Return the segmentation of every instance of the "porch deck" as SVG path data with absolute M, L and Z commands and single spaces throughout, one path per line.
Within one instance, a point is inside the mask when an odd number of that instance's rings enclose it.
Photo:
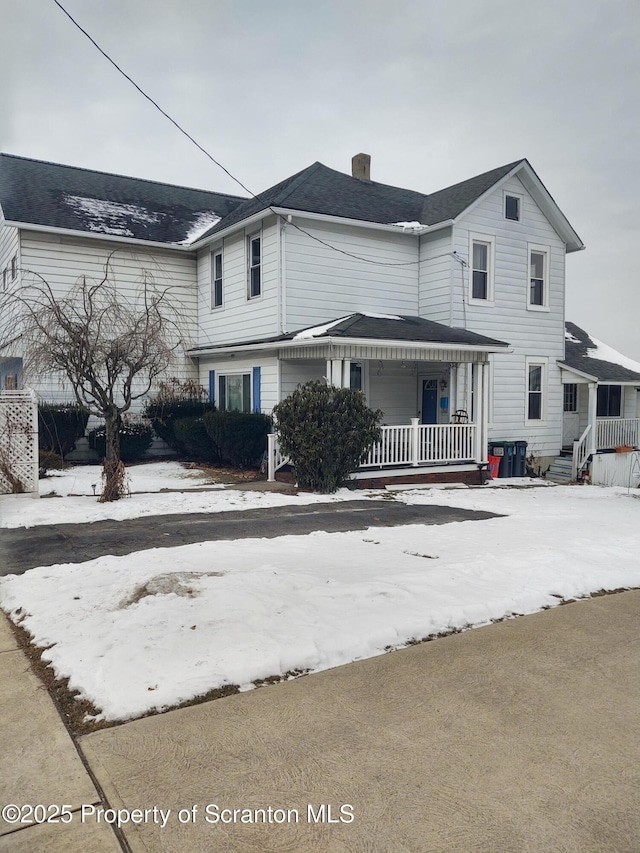
M 359 467 L 360 476 L 376 472 L 402 468 L 412 471 L 446 465 L 468 466 L 473 462 L 475 470 L 481 461 L 482 452 L 478 445 L 478 434 L 477 425 L 473 423 L 457 424 L 421 424 L 415 417 L 409 425 L 381 426 L 381 438 L 372 446 Z M 290 460 L 281 454 L 277 433 L 268 435 L 268 480 L 274 481 L 277 470 L 289 464 Z

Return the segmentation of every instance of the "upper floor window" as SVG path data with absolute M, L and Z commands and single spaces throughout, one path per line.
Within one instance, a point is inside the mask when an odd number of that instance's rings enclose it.
M 471 300 L 485 302 L 493 302 L 493 259 L 494 243 L 492 237 L 483 239 L 472 237 L 470 250 L 471 262 L 470 296 Z
M 11 277 L 14 281 L 17 277 L 17 255 L 14 255 L 11 260 Z
M 7 289 L 8 276 L 8 272 L 7 268 L 5 268 L 2 273 L 2 287 L 3 291 Z
M 220 307 L 223 303 L 223 252 L 221 250 L 212 252 L 212 274 L 211 297 L 211 308 Z
M 521 219 L 522 198 L 518 195 L 506 194 L 504 196 L 504 218 L 513 221 L 520 221 Z
M 545 247 L 529 246 L 529 277 L 528 298 L 527 307 L 533 309 L 548 309 L 549 301 L 548 270 L 548 251 Z
M 258 297 L 261 293 L 261 237 L 259 234 L 248 237 L 248 244 L 249 274 L 248 291 L 249 298 Z
M 622 387 L 619 385 L 599 385 L 597 389 L 597 417 L 620 417 L 621 413 Z

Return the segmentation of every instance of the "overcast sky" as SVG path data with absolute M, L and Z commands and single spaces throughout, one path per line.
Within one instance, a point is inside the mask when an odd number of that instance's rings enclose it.
M 61 0 L 67 9 L 110 55 L 217 159 L 256 193 L 316 161 L 349 173 L 351 156 L 361 150 L 372 154 L 372 180 L 429 192 L 526 156 L 587 246 L 585 251 L 567 257 L 567 318 L 640 361 L 640 288 L 636 258 L 640 217 L 640 0 L 268 0 Z M 0 0 L 4 30 L 0 55 L 0 148 L 5 152 L 89 168 L 240 194 L 240 188 L 212 164 L 115 71 L 51 0 Z

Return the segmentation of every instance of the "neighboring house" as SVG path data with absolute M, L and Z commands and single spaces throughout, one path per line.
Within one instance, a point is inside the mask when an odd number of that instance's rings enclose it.
M 520 160 L 429 195 L 370 181 L 370 158 L 356 155 L 350 176 L 316 163 L 251 200 L 0 155 L 0 200 L 5 222 L 0 234 L 0 270 L 7 271 L 8 285 L 26 269 L 37 271 L 62 290 L 82 274 L 97 275 L 112 249 L 130 288 L 142 266 L 182 288 L 191 324 L 191 346 L 182 366 L 208 388 L 218 407 L 268 412 L 299 384 L 315 377 L 364 390 L 370 405 L 384 410 L 384 441 L 370 453 L 366 468 L 446 465 L 446 472 L 473 470 L 486 461 L 489 440 L 523 440 L 544 469 L 563 446 L 563 381 L 569 382 L 564 332 L 565 256 L 585 247 L 526 159 Z M 6 352 L 0 368 L 10 383 L 20 384 L 18 352 Z M 36 389 L 49 400 L 66 392 L 50 386 Z
M 640 363 L 628 358 L 611 347 L 590 336 L 575 324 L 566 322 L 565 356 L 560 365 L 563 384 L 563 448 L 572 463 L 559 461 L 552 466 L 551 473 L 565 479 L 568 473 L 573 480 L 578 476 L 594 454 L 622 447 L 640 447 Z

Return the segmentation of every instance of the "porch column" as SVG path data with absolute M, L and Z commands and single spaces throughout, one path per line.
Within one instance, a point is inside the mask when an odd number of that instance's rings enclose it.
M 597 437 L 596 433 L 597 429 L 597 383 L 589 383 L 588 390 L 588 423 L 591 427 L 588 441 L 589 449 L 588 454 L 594 454 L 597 449 Z
M 473 420 L 476 425 L 476 436 L 475 461 L 479 463 L 485 461 L 486 454 L 485 441 L 487 425 L 486 418 L 485 395 L 485 365 L 481 363 L 473 364 L 473 385 L 474 407 L 474 416 Z
M 327 364 L 326 373 L 328 383 L 336 387 L 349 387 L 350 373 L 350 361 L 346 361 L 342 359 L 328 359 L 326 363 Z M 345 370 L 346 372 L 346 385 L 345 382 Z

